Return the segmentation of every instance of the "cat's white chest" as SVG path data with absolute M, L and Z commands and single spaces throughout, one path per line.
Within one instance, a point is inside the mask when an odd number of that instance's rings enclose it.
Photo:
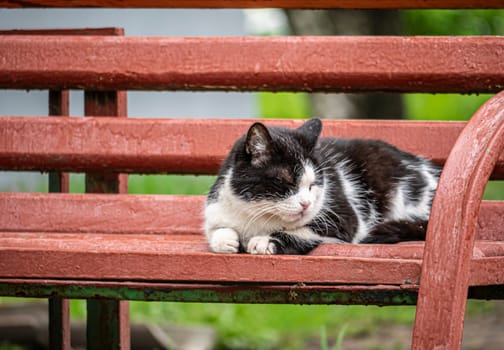
M 232 192 L 229 181 L 231 174 L 228 174 L 219 192 L 218 201 L 206 205 L 205 210 L 205 230 L 207 237 L 211 236 L 212 232 L 218 229 L 225 228 L 230 228 L 236 231 L 242 241 L 247 242 L 252 236 L 268 235 L 283 228 L 274 217 L 268 218 L 268 214 L 263 211 L 259 205 L 255 206 L 241 199 Z

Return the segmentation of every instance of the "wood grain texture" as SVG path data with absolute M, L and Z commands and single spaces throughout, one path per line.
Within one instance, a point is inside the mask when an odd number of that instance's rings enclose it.
M 161 236 L 137 235 L 57 234 L 42 234 L 0 233 L 0 277 L 11 278 L 45 278 L 99 280 L 213 282 L 313 283 L 382 284 L 418 284 L 422 260 L 418 260 L 418 251 L 422 247 L 411 243 L 409 252 L 392 245 L 360 246 L 327 245 L 326 249 L 309 256 L 260 256 L 245 254 L 222 255 L 210 253 L 202 237 L 196 241 L 191 237 L 184 236 L 169 238 Z M 504 284 L 504 277 L 499 269 L 503 267 L 502 258 L 491 256 L 496 252 L 490 243 L 480 242 L 477 247 L 478 256 L 473 257 L 470 285 Z M 502 254 L 504 247 L 499 243 L 498 254 Z M 486 249 L 490 256 L 481 256 Z M 415 257 L 410 253 L 416 249 Z
M 468 285 L 475 265 L 471 263 L 477 218 L 485 185 L 496 161 L 504 148 L 504 92 L 493 97 L 475 113 L 457 141 L 443 171 L 433 203 L 424 254 L 421 280 L 412 349 L 460 349 Z M 481 276 L 492 276 L 497 279 L 504 276 L 504 256 L 493 258 L 478 271 Z M 440 327 L 440 325 L 450 325 L 450 327 Z
M 253 121 L 247 120 L 173 119 L 91 118 L 35 118 L 1 117 L 0 122 L 0 170 L 37 170 L 44 171 L 59 170 L 143 173 L 215 174 L 237 138 L 245 133 Z M 355 120 L 340 121 L 324 120 L 323 136 L 354 138 L 376 138 L 389 142 L 404 150 L 429 158 L 442 165 L 466 123 L 458 122 L 369 121 Z M 504 153 L 495 166 L 493 178 L 504 178 Z M 264 121 L 268 125 L 295 127 L 300 126 L 303 121 Z
M 324 9 L 335 8 L 362 9 L 422 9 L 429 8 L 438 9 L 451 8 L 455 9 L 474 8 L 500 8 L 504 7 L 502 0 L 125 0 L 121 1 L 115 0 L 79 0 L 75 1 L 55 0 L 0 0 L 0 7 L 12 8 L 47 7 L 67 8 L 76 7 L 132 8 L 259 8 L 263 7 L 272 8 Z
M 0 193 L 0 231 L 19 232 L 57 232 L 80 233 L 160 234 L 181 235 L 202 235 L 203 217 L 204 197 L 198 196 L 136 195 L 126 195 L 114 196 L 110 195 L 68 194 Z M 492 201 L 483 201 L 478 219 L 478 225 L 476 229 L 478 239 L 493 240 L 504 240 L 504 202 Z
M 457 92 L 462 93 L 499 92 L 504 86 L 504 37 L 347 37 L 343 36 L 323 37 L 120 37 L 80 36 L 44 36 L 8 35 L 0 37 L 0 50 L 4 59 L 0 62 L 0 88 L 28 89 L 147 90 L 232 90 L 321 91 Z

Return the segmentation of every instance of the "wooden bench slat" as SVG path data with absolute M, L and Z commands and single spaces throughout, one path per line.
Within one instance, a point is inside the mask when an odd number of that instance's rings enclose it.
M 126 195 L 72 194 L 68 195 L 56 194 L 0 193 L 0 229 L 4 231 L 86 232 L 115 233 L 142 233 L 154 234 L 158 233 L 183 234 L 193 234 L 202 232 L 203 197 L 195 196 Z
M 131 237 L 103 236 L 98 240 L 85 235 L 79 239 L 73 235 L 55 240 L 50 239 L 51 235 L 46 234 L 41 237 L 34 237 L 30 235 L 17 235 L 16 241 L 9 235 L 0 235 L 0 277 L 13 278 L 19 277 L 32 278 L 59 278 L 106 280 L 184 281 L 202 282 L 211 281 L 215 283 L 226 282 L 313 283 L 360 283 L 364 281 L 370 284 L 406 284 L 416 283 L 420 277 L 421 264 L 420 260 L 347 258 L 341 257 L 289 256 L 261 256 L 245 254 L 225 255 L 200 252 L 162 252 L 157 249 L 152 251 L 151 245 L 143 246 L 144 250 L 139 250 L 138 245 L 142 245 L 142 239 L 135 240 L 136 249 L 132 249 Z M 94 248 L 84 249 L 81 245 L 94 245 Z
M 223 255 L 208 253 L 207 248 L 201 249 L 200 245 L 183 245 L 177 249 L 178 241 L 164 240 L 162 236 L 139 235 L 137 236 L 107 235 L 23 234 L 1 233 L 0 238 L 0 278 L 60 278 L 106 280 L 181 281 L 203 282 L 207 281 L 220 282 L 313 283 L 361 283 L 365 281 L 370 284 L 417 284 L 421 268 L 421 260 L 415 259 L 368 257 L 355 256 L 350 259 L 346 256 L 261 256 L 245 254 Z M 501 272 L 504 267 L 504 260 L 500 257 L 474 257 L 471 272 L 471 285 L 504 284 Z M 394 249 L 393 245 L 373 246 L 377 251 Z M 494 243 L 500 245 L 501 255 L 504 248 L 503 243 Z M 479 251 L 485 250 L 484 242 Z M 338 246 L 332 248 L 337 251 Z
M 0 62 L 0 88 L 19 89 L 156 90 L 257 90 L 288 91 L 349 91 L 455 92 L 468 93 L 497 92 L 504 87 L 504 38 L 500 37 L 285 37 L 132 37 L 0 35 L 0 50 L 3 58 Z
M 138 234 L 201 235 L 203 223 L 202 216 L 204 197 L 200 196 L 131 195 L 69 194 L 2 193 L 0 194 L 0 231 L 21 232 L 27 231 L 40 232 L 84 232 Z M 504 240 L 504 202 L 498 201 L 483 201 L 478 219 L 477 234 L 477 239 Z
M 45 7 L 68 8 L 90 7 L 115 8 L 236 8 L 288 8 L 311 9 L 343 8 L 356 9 L 443 9 L 448 8 L 453 9 L 476 8 L 480 9 L 489 8 L 500 8 L 504 6 L 500 0 L 379 0 L 262 0 L 125 0 L 121 1 L 113 0 L 82 0 L 76 1 L 54 0 L 0 0 L 0 7 L 13 8 Z
M 125 236 L 121 234 L 108 234 L 88 233 L 84 234 L 33 232 L 0 232 L 1 249 L 19 248 L 23 244 L 24 249 L 53 250 L 92 251 L 106 251 L 114 254 L 128 252 L 151 254 L 176 254 L 185 252 L 190 254 L 209 253 L 208 245 L 203 235 L 172 235 L 168 237 L 160 235 L 136 234 Z M 392 259 L 422 260 L 425 242 L 408 242 L 393 245 L 367 244 L 363 245 L 349 244 L 338 245 L 334 244 L 324 244 L 312 251 L 309 255 L 314 256 L 344 257 L 353 258 Z M 497 241 L 477 240 L 473 254 L 474 258 L 488 258 L 504 256 L 504 241 Z M 32 239 L 37 243 L 33 246 L 25 242 Z
M 0 117 L 0 170 L 77 171 L 114 171 L 138 173 L 166 173 L 215 174 L 235 140 L 246 131 L 253 121 L 246 120 L 155 119 L 76 118 Z M 355 120 L 337 121 L 333 120 L 324 120 L 324 135 L 338 137 L 375 138 L 387 141 L 402 149 L 425 156 L 441 164 L 445 161 L 455 141 L 465 125 L 464 122 L 369 121 Z M 269 125 L 293 127 L 300 126 L 301 121 L 278 121 L 263 121 Z M 495 167 L 493 178 L 504 178 L 504 153 Z

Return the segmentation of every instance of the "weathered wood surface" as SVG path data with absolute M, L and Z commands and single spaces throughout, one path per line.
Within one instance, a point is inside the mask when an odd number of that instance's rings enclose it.
M 451 8 L 455 9 L 474 8 L 482 9 L 487 8 L 500 8 L 504 7 L 502 0 L 125 0 L 121 1 L 115 0 L 76 0 L 72 1 L 62 0 L 0 0 L 0 7 L 14 8 L 33 7 L 54 7 L 58 8 L 87 7 L 132 8 L 259 8 L 263 7 L 270 8 L 296 8 L 303 9 L 336 8 L 363 9 L 422 9 L 426 8 L 433 9 Z
M 320 255 L 302 256 L 261 256 L 245 254 L 219 255 L 209 252 L 204 240 L 185 237 L 171 238 L 155 235 L 97 235 L 87 234 L 75 235 L 46 233 L 42 234 L 1 233 L 0 238 L 0 277 L 11 278 L 41 278 L 107 280 L 222 282 L 306 283 L 387 284 L 418 284 L 422 262 L 418 257 L 418 252 L 398 249 L 389 245 L 352 247 L 354 252 L 344 252 L 346 256 L 337 255 L 327 255 L 329 250 L 336 254 L 340 246 L 327 247 Z M 470 285 L 504 284 L 504 277 L 501 272 L 504 267 L 503 258 L 480 256 L 486 249 L 490 254 L 502 254 L 503 247 L 498 243 L 500 252 L 483 241 L 477 248 L 478 257 L 472 258 Z M 382 257 L 365 257 L 373 251 L 379 256 L 396 255 L 400 258 Z M 413 253 L 414 259 L 405 259 L 400 256 Z M 354 253 L 352 259 L 348 258 L 349 253 Z M 359 249 L 363 256 L 358 256 Z
M 82 194 L 72 194 L 0 193 L 0 231 L 21 232 L 32 232 L 105 233 L 141 234 L 201 235 L 203 225 L 202 214 L 204 203 L 204 197 L 200 196 L 133 195 L 122 195 L 118 196 Z M 478 239 L 495 240 L 504 240 L 504 203 L 499 201 L 483 201 L 476 229 Z M 102 218 L 107 218 L 105 223 Z
M 500 92 L 486 103 L 475 113 L 455 144 L 441 176 L 432 207 L 425 249 L 412 349 L 459 349 L 461 345 L 464 315 L 467 295 L 467 288 L 473 278 L 475 265 L 471 263 L 478 214 L 482 196 L 486 184 L 498 157 L 504 149 L 504 92 Z M 489 276 L 496 272 L 504 278 L 504 270 L 496 271 L 492 265 L 480 266 L 479 274 Z M 504 257 L 495 258 L 495 266 L 502 269 L 504 262 Z M 440 327 L 440 325 L 450 325 L 450 327 Z
M 451 92 L 476 93 L 500 91 L 504 86 L 504 37 L 347 37 L 343 36 L 323 37 L 207 37 L 203 38 L 157 37 L 43 36 L 7 35 L 0 37 L 0 50 L 3 58 L 0 62 L 0 88 L 19 89 L 154 90 L 253 90 L 292 91 L 355 91 Z
M 222 161 L 237 138 L 244 134 L 253 121 L 249 120 L 150 119 L 84 118 L 37 118 L 1 117 L 0 122 L 0 170 L 32 170 L 115 171 L 139 173 L 174 173 L 207 174 L 216 173 Z M 354 138 L 373 138 L 385 140 L 404 150 L 427 157 L 440 164 L 444 163 L 452 147 L 466 123 L 460 122 L 373 121 L 352 120 L 343 121 L 325 120 L 324 125 L 323 136 Z M 497 163 L 494 173 L 494 178 L 504 178 L 504 152 Z M 302 121 L 279 121 L 264 121 L 269 125 L 295 127 L 301 125 Z

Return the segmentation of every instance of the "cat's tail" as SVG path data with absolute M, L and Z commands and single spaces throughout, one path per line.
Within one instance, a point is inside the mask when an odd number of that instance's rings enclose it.
M 386 244 L 403 242 L 408 241 L 421 241 L 425 240 L 428 221 L 424 220 L 420 220 L 408 221 L 403 220 L 399 221 L 393 221 L 380 224 L 374 227 L 368 235 L 359 243 L 368 244 Z

